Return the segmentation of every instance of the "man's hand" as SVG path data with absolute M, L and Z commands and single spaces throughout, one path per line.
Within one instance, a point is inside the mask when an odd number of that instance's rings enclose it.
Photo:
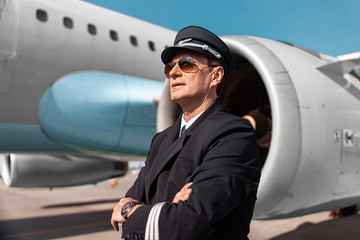
M 172 203 L 178 203 L 180 201 L 187 201 L 190 197 L 191 194 L 193 190 L 190 188 L 189 188 L 193 183 L 191 182 L 186 184 L 185 184 L 183 188 L 177 193 L 173 199 Z
M 116 231 L 119 231 L 118 223 L 125 223 L 126 221 L 126 219 L 121 215 L 121 211 L 124 205 L 129 202 L 138 202 L 137 200 L 130 198 L 122 198 L 117 204 L 114 208 L 113 211 L 111 221 L 111 223 L 113 227 Z M 143 205 L 137 205 L 132 208 L 129 212 L 127 216 L 128 219 L 132 213 L 139 207 L 140 207 L 145 204 L 141 204 Z

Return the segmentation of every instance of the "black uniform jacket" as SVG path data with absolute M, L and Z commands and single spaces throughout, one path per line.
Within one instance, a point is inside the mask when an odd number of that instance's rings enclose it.
M 249 122 L 226 111 L 219 102 L 215 101 L 186 131 L 187 132 L 179 137 L 181 117 L 170 127 L 154 136 L 145 166 L 141 170 L 137 179 L 126 195 L 146 204 L 135 211 L 123 226 L 123 237 L 127 239 L 142 239 L 144 235 L 149 213 L 154 204 L 161 202 L 168 202 L 162 206 L 159 221 L 159 240 L 184 239 L 246 239 L 249 231 L 249 226 L 252 216 L 260 174 L 260 165 L 256 143 L 256 136 Z M 172 204 L 173 197 L 187 182 L 192 182 L 193 193 L 188 201 Z

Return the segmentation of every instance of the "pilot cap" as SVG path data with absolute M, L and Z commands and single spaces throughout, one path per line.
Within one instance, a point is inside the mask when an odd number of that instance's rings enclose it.
M 199 53 L 205 56 L 219 61 L 221 66 L 224 68 L 225 77 L 234 69 L 234 61 L 226 44 L 217 36 L 208 30 L 201 27 L 195 26 L 189 26 L 180 30 L 177 34 L 174 41 L 174 46 L 169 47 L 164 50 L 161 55 L 162 62 L 165 64 L 171 62 L 176 53 L 181 50 L 188 49 Z

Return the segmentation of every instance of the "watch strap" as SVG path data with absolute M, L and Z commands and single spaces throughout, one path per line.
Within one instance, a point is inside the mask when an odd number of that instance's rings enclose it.
M 130 212 L 133 207 L 139 204 L 143 204 L 140 202 L 135 201 L 131 201 L 127 203 L 122 207 L 121 214 L 126 220 L 127 218 L 127 216 L 129 212 Z

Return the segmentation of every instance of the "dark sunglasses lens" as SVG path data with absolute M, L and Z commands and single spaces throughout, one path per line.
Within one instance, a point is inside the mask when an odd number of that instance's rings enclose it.
M 191 72 L 194 68 L 195 64 L 191 57 L 184 57 L 178 61 L 178 64 L 180 68 L 182 71 L 187 73 Z M 165 65 L 165 67 L 164 72 L 166 77 L 169 78 L 169 74 L 172 69 L 173 69 L 176 64 L 177 63 L 171 62 Z
M 173 62 L 171 62 L 165 65 L 164 73 L 165 71 L 165 75 L 168 79 L 169 78 L 169 74 L 171 70 L 172 70 L 175 65 L 175 63 Z
M 194 62 L 187 58 L 184 58 L 179 60 L 179 66 L 181 69 L 183 71 L 187 73 L 191 72 L 192 71 L 194 66 Z

